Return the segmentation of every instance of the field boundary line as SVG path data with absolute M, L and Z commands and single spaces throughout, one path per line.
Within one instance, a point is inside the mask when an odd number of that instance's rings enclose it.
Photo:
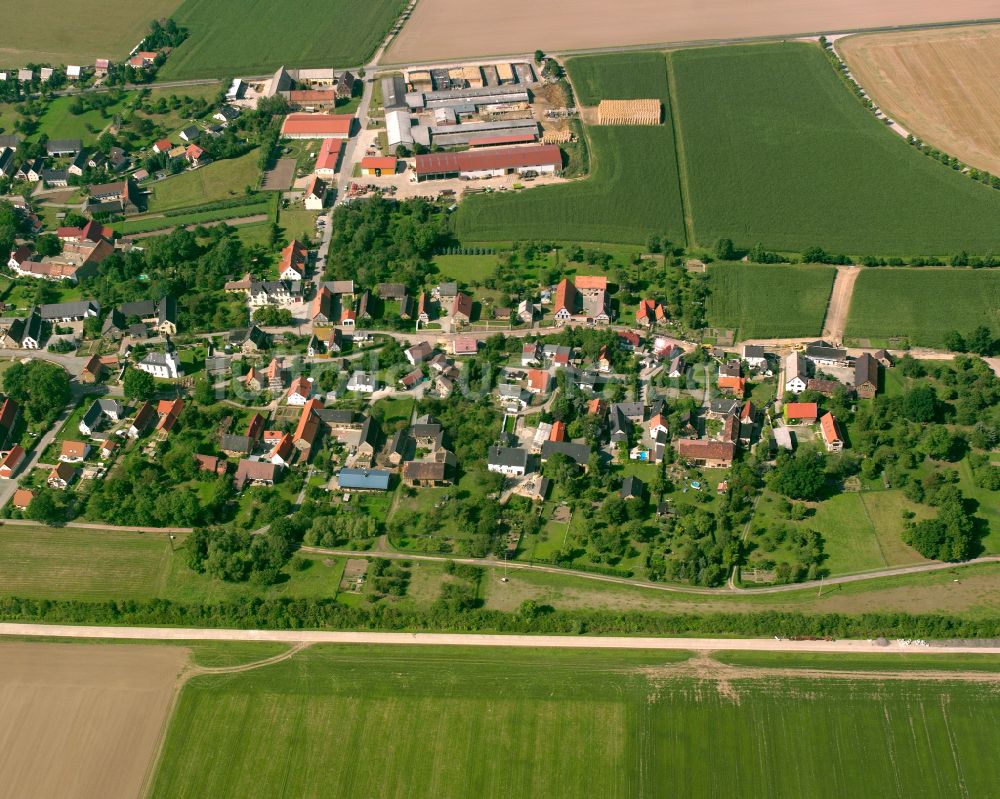
M 786 638 L 687 638 L 679 637 L 504 634 L 488 633 L 438 633 L 211 628 L 134 627 L 53 625 L 28 623 L 0 623 L 0 636 L 75 638 L 119 640 L 218 641 L 393 645 L 589 649 L 628 649 L 702 651 L 758 651 L 854 654 L 898 654 L 903 653 L 940 655 L 969 654 L 1000 655 L 1000 646 L 981 646 L 950 643 L 914 645 L 900 641 L 897 646 L 883 645 L 872 639 L 820 639 L 798 640 Z
M 666 111 L 671 127 L 674 144 L 674 152 L 677 169 L 678 188 L 685 234 L 685 247 L 690 248 L 696 246 L 697 242 L 695 235 L 693 212 L 691 205 L 685 152 L 678 112 L 677 92 L 672 57 L 672 53 L 664 53 L 664 58 L 667 75 L 667 106 Z

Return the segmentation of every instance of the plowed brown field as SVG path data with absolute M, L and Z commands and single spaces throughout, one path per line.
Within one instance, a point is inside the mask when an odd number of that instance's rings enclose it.
M 138 796 L 157 747 L 188 652 L 182 647 L 28 643 L 1 643 L 0 648 L 0 795 L 22 799 L 119 799 Z
M 435 61 L 532 52 L 536 49 L 564 51 L 666 43 L 858 30 L 904 25 L 997 18 L 1000 14 L 996 0 L 955 0 L 949 3 L 927 0 L 742 0 L 624 0 L 611 4 L 598 0 L 575 0 L 571 3 L 540 3 L 535 0 L 420 0 L 408 22 L 381 60 L 385 64 Z
M 909 131 L 923 140 L 973 166 L 1000 175 L 1000 26 L 986 26 L 853 36 L 839 40 L 836 46 L 849 65 L 855 77 L 881 107 Z

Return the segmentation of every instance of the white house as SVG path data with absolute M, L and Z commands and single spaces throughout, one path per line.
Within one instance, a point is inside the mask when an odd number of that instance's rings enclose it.
M 488 455 L 488 471 L 503 474 L 507 476 L 522 476 L 527 472 L 528 458 L 527 450 L 516 448 L 494 446 L 489 448 Z
M 376 375 L 373 373 L 367 373 L 360 371 L 355 371 L 352 375 L 347 384 L 347 390 L 362 393 L 373 393 L 377 390 L 378 382 Z
M 763 347 L 758 345 L 743 344 L 741 356 L 750 368 L 755 370 L 767 367 L 767 361 Z
M 312 384 L 309 379 L 300 376 L 293 381 L 287 393 L 287 404 L 295 406 L 304 406 L 311 395 L 312 389 Z
M 785 385 L 785 390 L 794 394 L 798 394 L 806 389 L 808 378 L 808 365 L 806 359 L 802 353 L 796 351 L 789 354 L 785 360 L 785 373 L 784 377 Z
M 304 205 L 307 210 L 323 210 L 325 204 L 325 200 L 327 188 L 325 182 L 316 175 L 311 180 L 306 189 L 304 200 Z

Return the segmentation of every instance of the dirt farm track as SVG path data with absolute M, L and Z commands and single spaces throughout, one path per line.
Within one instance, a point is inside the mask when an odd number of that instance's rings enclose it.
M 166 722 L 180 674 L 188 659 L 187 649 L 175 647 L 0 643 L 0 795 L 14 799 L 106 799 L 139 795 Z
M 848 64 L 854 76 L 884 111 L 919 138 L 977 168 L 1000 175 L 1000 25 L 978 26 L 850 36 L 837 41 L 836 48 Z
M 1000 10 L 996 0 L 955 0 L 949 4 L 931 0 L 748 0 L 624 0 L 611 4 L 595 0 L 575 0 L 571 3 L 539 3 L 534 0 L 419 0 L 413 13 L 380 61 L 384 64 L 426 62 L 530 52 L 537 48 L 555 52 L 667 43 L 858 30 L 887 27 L 997 18 Z

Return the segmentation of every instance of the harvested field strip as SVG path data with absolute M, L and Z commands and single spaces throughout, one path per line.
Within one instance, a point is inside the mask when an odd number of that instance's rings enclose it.
M 943 348 L 946 333 L 956 329 L 964 335 L 981 325 L 989 326 L 996 335 L 1000 335 L 1000 273 L 996 270 L 976 270 L 943 268 L 895 269 L 864 269 L 857 282 L 846 329 L 846 337 L 883 340 L 895 337 L 905 337 L 911 345 Z
M 178 23 L 189 28 L 190 36 L 171 56 L 159 74 L 162 79 L 223 77 L 269 73 L 284 65 L 292 68 L 327 67 L 356 67 L 366 62 L 381 42 L 406 4 L 405 0 L 366 0 L 362 3 L 345 0 L 286 0 L 278 4 L 267 0 L 186 0 L 173 16 Z
M 61 644 L 0 642 L 0 784 L 4 796 L 25 799 L 56 797 L 87 799 L 138 796 L 156 750 L 187 655 L 184 648 L 168 646 Z
M 883 0 L 861 4 L 847 0 L 802 0 L 792 3 L 781 0 L 710 0 L 706 2 L 665 3 L 660 0 L 619 0 L 613 4 L 596 0 L 574 0 L 571 14 L 563 4 L 540 4 L 532 0 L 509 0 L 501 4 L 479 0 L 420 0 L 401 34 L 393 42 L 381 62 L 388 64 L 436 61 L 525 52 L 526 48 L 571 52 L 620 46 L 650 46 L 657 43 L 730 40 L 737 38 L 794 35 L 963 20 L 996 18 L 997 10 L 995 0 L 961 0 L 947 4 L 925 0 Z
M 840 80 L 818 46 L 807 42 L 681 50 L 670 57 L 677 92 L 673 107 L 684 148 L 692 212 L 698 243 L 708 246 L 724 236 L 747 248 L 759 242 L 771 249 L 801 251 L 814 245 L 836 252 L 883 255 L 950 254 L 962 249 L 980 254 L 1000 247 L 1000 193 L 973 181 L 920 154 L 866 111 Z
M 769 266 L 719 262 L 711 264 L 707 270 L 711 293 L 706 308 L 709 326 L 735 329 L 740 339 L 790 337 L 819 335 L 836 273 L 835 268 L 824 266 Z
M 978 26 L 966 28 L 897 32 L 847 37 L 837 41 L 836 48 L 848 64 L 855 78 L 881 108 L 916 137 L 973 166 L 1000 175 L 1000 26 Z
M 813 797 L 883 797 L 889 784 L 895 796 L 989 795 L 994 780 L 991 753 L 1000 742 L 1000 707 L 994 675 L 908 671 L 883 675 L 859 671 L 775 668 L 726 665 L 702 656 L 688 659 L 688 653 L 478 650 L 317 645 L 283 662 L 238 674 L 194 677 L 183 690 L 151 791 L 154 797 L 305 796 L 322 783 L 324 796 L 606 796 L 718 796 L 728 791 L 758 795 Z

